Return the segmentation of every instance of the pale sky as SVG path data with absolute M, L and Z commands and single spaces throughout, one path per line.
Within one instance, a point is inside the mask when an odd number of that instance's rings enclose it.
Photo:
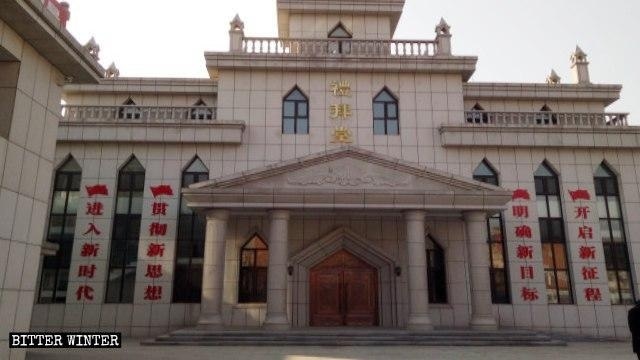
M 589 55 L 591 78 L 594 83 L 623 84 L 622 98 L 607 109 L 612 112 L 630 112 L 633 124 L 640 124 L 640 72 L 638 68 L 640 53 L 640 0 L 407 0 L 395 35 L 396 39 L 434 39 L 434 26 L 443 16 L 451 26 L 454 55 L 474 55 L 479 57 L 477 69 L 471 81 L 502 82 L 544 82 L 552 67 L 561 76 L 563 84 L 572 82 L 569 58 L 577 43 Z M 197 0 L 162 1 L 122 0 L 70 0 L 71 18 L 67 28 L 83 44 L 93 35 L 101 47 L 101 63 L 106 67 L 114 60 L 123 77 L 207 77 L 203 53 L 207 51 L 228 51 L 229 22 L 237 12 L 244 22 L 246 36 L 277 36 L 276 13 L 276 0 L 251 0 L 215 1 Z

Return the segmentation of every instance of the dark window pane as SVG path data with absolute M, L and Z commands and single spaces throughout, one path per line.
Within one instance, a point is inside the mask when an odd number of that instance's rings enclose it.
M 543 178 L 537 177 L 536 176 L 534 180 L 535 182 L 536 195 L 541 195 L 545 193 L 544 188 L 543 182 Z
M 398 116 L 397 111 L 397 107 L 395 103 L 390 103 L 392 104 L 388 104 L 387 109 L 387 114 L 388 118 L 397 118 Z
M 298 102 L 297 105 L 298 106 L 298 110 L 297 115 L 300 117 L 307 117 L 308 113 L 307 103 L 305 102 Z
M 374 103 L 373 106 L 373 114 L 374 118 L 384 119 L 385 115 L 384 108 L 384 103 Z
M 283 115 L 286 117 L 293 117 L 296 115 L 295 112 L 295 102 L 285 101 L 283 104 Z
M 604 187 L 606 191 L 607 194 L 610 195 L 614 196 L 618 194 L 617 188 L 617 184 L 615 179 L 608 179 L 604 181 Z
M 295 132 L 295 118 L 284 118 L 283 121 L 283 133 L 286 134 L 294 134 Z
M 300 118 L 298 119 L 297 128 L 297 133 L 300 134 L 307 134 L 308 132 L 308 119 L 306 118 Z
M 391 135 L 395 135 L 399 134 L 399 125 L 397 120 L 389 120 L 387 123 L 387 134 Z
M 379 135 L 384 135 L 385 133 L 385 124 L 384 120 L 374 120 L 374 134 Z

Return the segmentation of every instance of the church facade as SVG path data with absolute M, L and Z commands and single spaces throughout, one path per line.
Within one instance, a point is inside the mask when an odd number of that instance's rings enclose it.
M 133 337 L 148 337 L 187 327 L 288 329 L 314 327 L 380 327 L 438 331 L 445 328 L 526 329 L 609 338 L 627 338 L 626 312 L 637 296 L 640 243 L 640 189 L 638 179 L 640 128 L 628 124 L 627 114 L 606 112 L 606 107 L 619 98 L 621 86 L 590 83 L 587 55 L 578 47 L 571 58 L 574 83 L 564 84 L 553 71 L 544 84 L 472 83 L 477 57 L 453 55 L 451 29 L 443 19 L 435 27 L 435 40 L 398 40 L 393 37 L 405 0 L 367 1 L 336 1 L 278 0 L 278 38 L 248 37 L 239 16 L 230 23 L 230 51 L 204 53 L 210 79 L 118 78 L 114 69 L 98 84 L 65 86 L 63 116 L 59 128 L 46 241 L 57 246 L 57 254 L 42 257 L 31 325 L 33 330 L 114 330 Z

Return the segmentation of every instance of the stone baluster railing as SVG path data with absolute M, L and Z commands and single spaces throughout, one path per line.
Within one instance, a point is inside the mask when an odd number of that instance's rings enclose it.
M 365 40 L 343 39 L 291 39 L 269 38 L 253 38 L 245 37 L 242 41 L 242 52 L 256 54 L 278 54 L 302 56 L 371 56 L 426 57 L 435 56 L 437 49 L 436 41 L 414 40 Z
M 63 107 L 63 122 L 78 123 L 167 123 L 196 122 L 216 119 L 216 108 L 205 106 L 179 107 L 147 106 L 130 105 L 110 106 L 83 106 L 67 105 Z
M 465 111 L 465 123 L 471 126 L 510 126 L 514 127 L 518 126 L 531 127 L 537 126 L 580 127 L 624 127 L 628 126 L 628 114 L 624 113 L 570 113 L 548 112 L 501 112 L 479 111 Z

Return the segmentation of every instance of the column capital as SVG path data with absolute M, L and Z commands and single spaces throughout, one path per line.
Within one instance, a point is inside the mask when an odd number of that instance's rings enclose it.
M 210 209 L 205 211 L 206 218 L 208 219 L 212 219 L 225 221 L 228 219 L 229 215 L 229 211 L 225 209 Z
M 289 220 L 290 216 L 290 210 L 284 209 L 273 209 L 268 212 L 271 219 L 282 220 Z
M 487 213 L 484 211 L 464 211 L 462 214 L 465 221 L 466 222 L 483 222 L 487 220 Z
M 403 213 L 406 219 L 406 220 L 413 221 L 424 221 L 426 218 L 426 212 L 423 210 L 408 210 Z

